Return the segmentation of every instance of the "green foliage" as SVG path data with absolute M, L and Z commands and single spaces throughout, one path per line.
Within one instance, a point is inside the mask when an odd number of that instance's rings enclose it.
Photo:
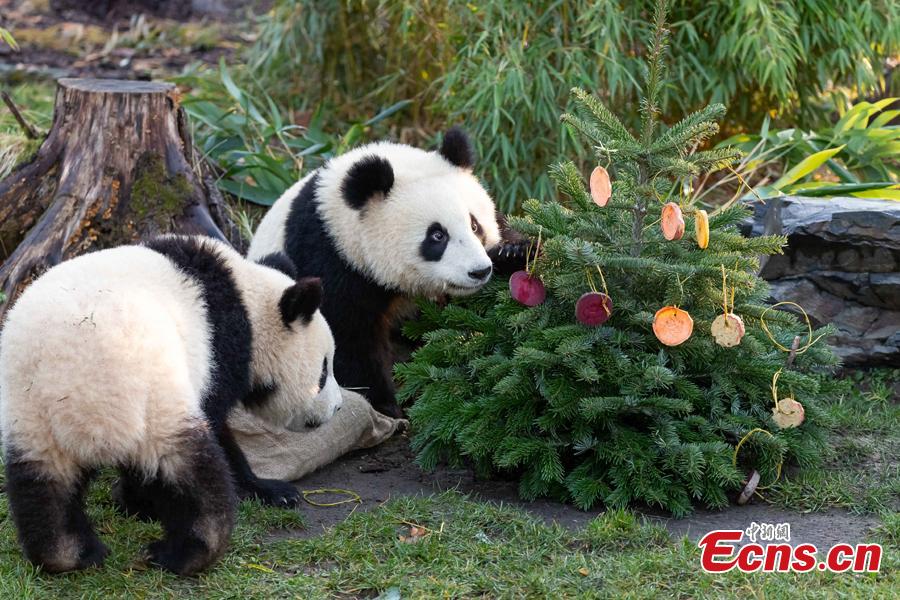
M 757 135 L 738 134 L 720 143 L 719 149 L 732 145 L 744 151 L 744 156 L 731 175 L 719 179 L 707 189 L 700 185 L 697 193 L 701 198 L 719 188 L 736 187 L 735 197 L 743 195 L 746 200 L 757 196 L 765 198 L 786 194 L 818 196 L 851 195 L 861 197 L 900 199 L 900 126 L 890 124 L 900 115 L 900 110 L 889 108 L 898 102 L 898 98 L 887 98 L 877 102 L 859 102 L 843 114 L 838 123 L 809 131 L 793 128 L 772 131 L 768 118 Z M 740 179 L 761 185 L 751 193 L 738 183 Z
M 806 408 L 806 421 L 797 429 L 779 430 L 772 420 L 772 378 L 786 360 L 759 325 L 769 287 L 756 276 L 759 254 L 780 253 L 784 237 L 743 238 L 735 229 L 748 211 L 734 205 L 711 215 L 709 248 L 701 251 L 691 233 L 678 242 L 664 240 L 657 219 L 664 202 L 682 202 L 689 232 L 694 232 L 693 206 L 677 196 L 686 181 L 738 157 L 737 151 L 691 152 L 698 142 L 715 133 L 724 107 L 712 104 L 665 130 L 658 118 L 666 35 L 659 6 L 641 105 L 641 135 L 632 135 L 600 100 L 577 88 L 573 93 L 577 113 L 563 115 L 562 120 L 587 139 L 613 176 L 613 198 L 603 209 L 592 202 L 578 169 L 571 161 L 554 166 L 550 173 L 562 198 L 526 201 L 523 216 L 510 219 L 512 227 L 543 242 L 535 266 L 549 293 L 544 304 L 529 309 L 511 299 L 505 281 L 494 280 L 483 293 L 440 310 L 422 303 L 422 317 L 406 333 L 425 342 L 410 362 L 396 367 L 403 401 L 417 400 L 410 410 L 419 464 L 430 469 L 440 460 L 473 463 L 481 473 L 504 472 L 518 475 L 522 497 L 554 496 L 587 508 L 601 502 L 614 508 L 647 503 L 684 516 L 695 503 L 723 507 L 751 467 L 771 481 L 781 460 L 813 465 L 820 459 L 824 437 L 817 379 L 806 371 L 810 366 L 834 364 L 836 358 L 821 342 L 797 357 L 795 367 L 780 376 L 781 398 L 792 393 Z M 689 311 L 695 321 L 694 335 L 677 347 L 662 346 L 651 331 L 655 310 L 673 303 Z M 734 291 L 734 311 L 743 317 L 747 331 L 739 347 L 719 347 L 710 336 L 710 323 L 723 309 L 722 270 Z M 606 286 L 615 306 L 606 325 L 591 329 L 574 321 L 574 306 L 582 293 Z M 791 314 L 776 312 L 765 316 L 776 340 L 787 347 L 802 329 Z M 757 426 L 773 432 L 774 436 L 754 435 L 743 445 L 737 469 L 732 464 L 734 446 Z
M 194 126 L 194 136 L 202 153 L 219 169 L 218 186 L 238 199 L 264 206 L 272 205 L 285 189 L 296 183 L 302 171 L 316 168 L 330 157 L 343 152 L 364 140 L 369 128 L 404 108 L 409 102 L 401 101 L 363 122 L 349 124 L 343 137 L 327 132 L 324 127 L 323 110 L 315 111 L 304 126 L 293 123 L 267 93 L 253 89 L 259 86 L 239 85 L 223 62 L 219 66 L 217 77 L 192 75 L 179 78 L 180 82 L 194 88 L 183 104 Z
M 19 47 L 12 35 L 7 29 L 0 27 L 0 40 L 14 50 L 18 51 Z
M 592 90 L 613 107 L 636 104 L 644 59 L 638 46 L 653 30 L 645 18 L 654 1 L 591 0 L 520 2 L 429 2 L 369 0 L 280 0 L 262 20 L 262 30 L 250 58 L 251 69 L 280 102 L 305 106 L 331 105 L 337 120 L 349 120 L 404 99 L 415 101 L 410 112 L 415 125 L 398 133 L 404 138 L 428 137 L 452 123 L 463 122 L 480 142 L 483 174 L 493 186 L 501 208 L 509 212 L 529 196 L 548 197 L 553 191 L 543 167 L 559 155 L 582 156 L 577 140 L 555 126 L 558 108 L 565 100 L 564 83 Z M 821 94 L 830 94 L 838 105 L 849 95 L 867 94 L 884 89 L 883 63 L 900 49 L 900 9 L 890 0 L 845 1 L 769 0 L 691 0 L 675 3 L 672 16 L 673 48 L 667 62 L 679 86 L 659 89 L 659 108 L 677 119 L 710 101 L 730 105 L 728 129 L 757 127 L 771 110 L 805 127 L 821 125 L 829 115 L 821 106 Z

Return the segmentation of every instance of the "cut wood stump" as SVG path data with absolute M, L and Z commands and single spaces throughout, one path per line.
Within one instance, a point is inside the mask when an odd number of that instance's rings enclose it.
M 32 160 L 16 168 L 7 178 L 0 182 L 0 290 L 8 300 L 0 305 L 0 321 L 18 292 L 37 275 L 61 261 L 90 250 L 136 242 L 145 237 L 163 233 L 199 233 L 226 240 L 243 251 L 240 233 L 228 216 L 209 169 L 195 159 L 187 122 L 176 87 L 167 83 L 89 79 L 62 79 L 58 83 L 52 129 Z

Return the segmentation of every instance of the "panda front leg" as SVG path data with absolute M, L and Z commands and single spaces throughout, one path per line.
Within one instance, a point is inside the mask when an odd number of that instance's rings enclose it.
M 29 561 L 52 573 L 79 570 L 101 565 L 108 554 L 108 549 L 98 538 L 84 510 L 84 497 L 93 473 L 73 466 L 72 470 L 78 472 L 75 476 L 64 477 L 54 473 L 48 465 L 22 459 L 20 453 L 13 448 L 8 448 L 6 459 L 6 490 L 11 512 L 25 555 Z
M 163 539 L 148 545 L 147 556 L 150 563 L 180 575 L 192 575 L 212 565 L 226 550 L 235 519 L 236 496 L 227 461 L 214 435 L 205 426 L 183 434 L 171 461 L 152 478 L 139 480 L 134 479 L 135 471 L 128 471 L 123 474 L 128 484 L 137 486 L 144 499 L 141 506 L 152 512 L 152 516 L 160 521 L 165 534 Z
M 287 481 L 260 478 L 254 474 L 242 450 L 236 441 L 230 429 L 226 423 L 221 423 L 217 428 L 217 438 L 227 458 L 242 498 L 256 498 L 267 505 L 284 508 L 296 506 L 301 498 L 301 494 L 294 485 Z
M 363 395 L 378 412 L 394 418 L 403 418 L 403 413 L 396 400 L 395 389 L 393 381 L 393 355 L 387 331 L 375 330 L 373 334 L 365 330 L 365 335 L 358 335 L 348 338 L 353 342 L 338 347 L 335 356 L 334 370 L 336 379 L 342 387 L 358 392 Z

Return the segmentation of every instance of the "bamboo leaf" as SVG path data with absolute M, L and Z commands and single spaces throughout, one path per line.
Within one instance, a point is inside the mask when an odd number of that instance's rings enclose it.
M 815 153 L 805 158 L 799 163 L 788 171 L 772 185 L 773 188 L 780 189 L 805 177 L 813 172 L 823 165 L 826 161 L 834 156 L 844 149 L 845 144 L 837 147 L 824 150 Z

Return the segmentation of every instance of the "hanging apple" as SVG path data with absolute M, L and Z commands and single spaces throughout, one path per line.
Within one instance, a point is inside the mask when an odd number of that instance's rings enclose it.
M 591 196 L 595 204 L 600 207 L 606 206 L 611 196 L 611 183 L 609 175 L 606 169 L 602 166 L 598 166 L 592 171 L 589 182 Z
M 509 283 L 510 291 L 512 298 L 523 305 L 531 307 L 539 305 L 544 302 L 546 295 L 546 290 L 544 285 L 540 278 L 523 270 L 515 272 L 510 278 Z
M 611 315 L 613 306 L 611 298 L 607 294 L 600 292 L 587 292 L 580 297 L 576 304 L 576 319 L 582 324 L 595 327 L 601 325 L 607 321 Z
M 745 333 L 745 327 L 743 321 L 740 316 L 730 312 L 718 315 L 711 325 L 711 332 L 717 344 L 724 347 L 730 347 L 737 346 L 740 342 Z
M 685 341 L 691 336 L 693 328 L 693 321 L 688 312 L 673 306 L 667 306 L 658 310 L 654 317 L 653 328 L 654 333 L 660 342 L 668 346 L 675 346 L 679 345 Z
M 661 215 L 661 227 L 664 237 L 668 240 L 672 241 L 681 239 L 685 230 L 685 223 L 681 209 L 674 201 L 664 204 Z

